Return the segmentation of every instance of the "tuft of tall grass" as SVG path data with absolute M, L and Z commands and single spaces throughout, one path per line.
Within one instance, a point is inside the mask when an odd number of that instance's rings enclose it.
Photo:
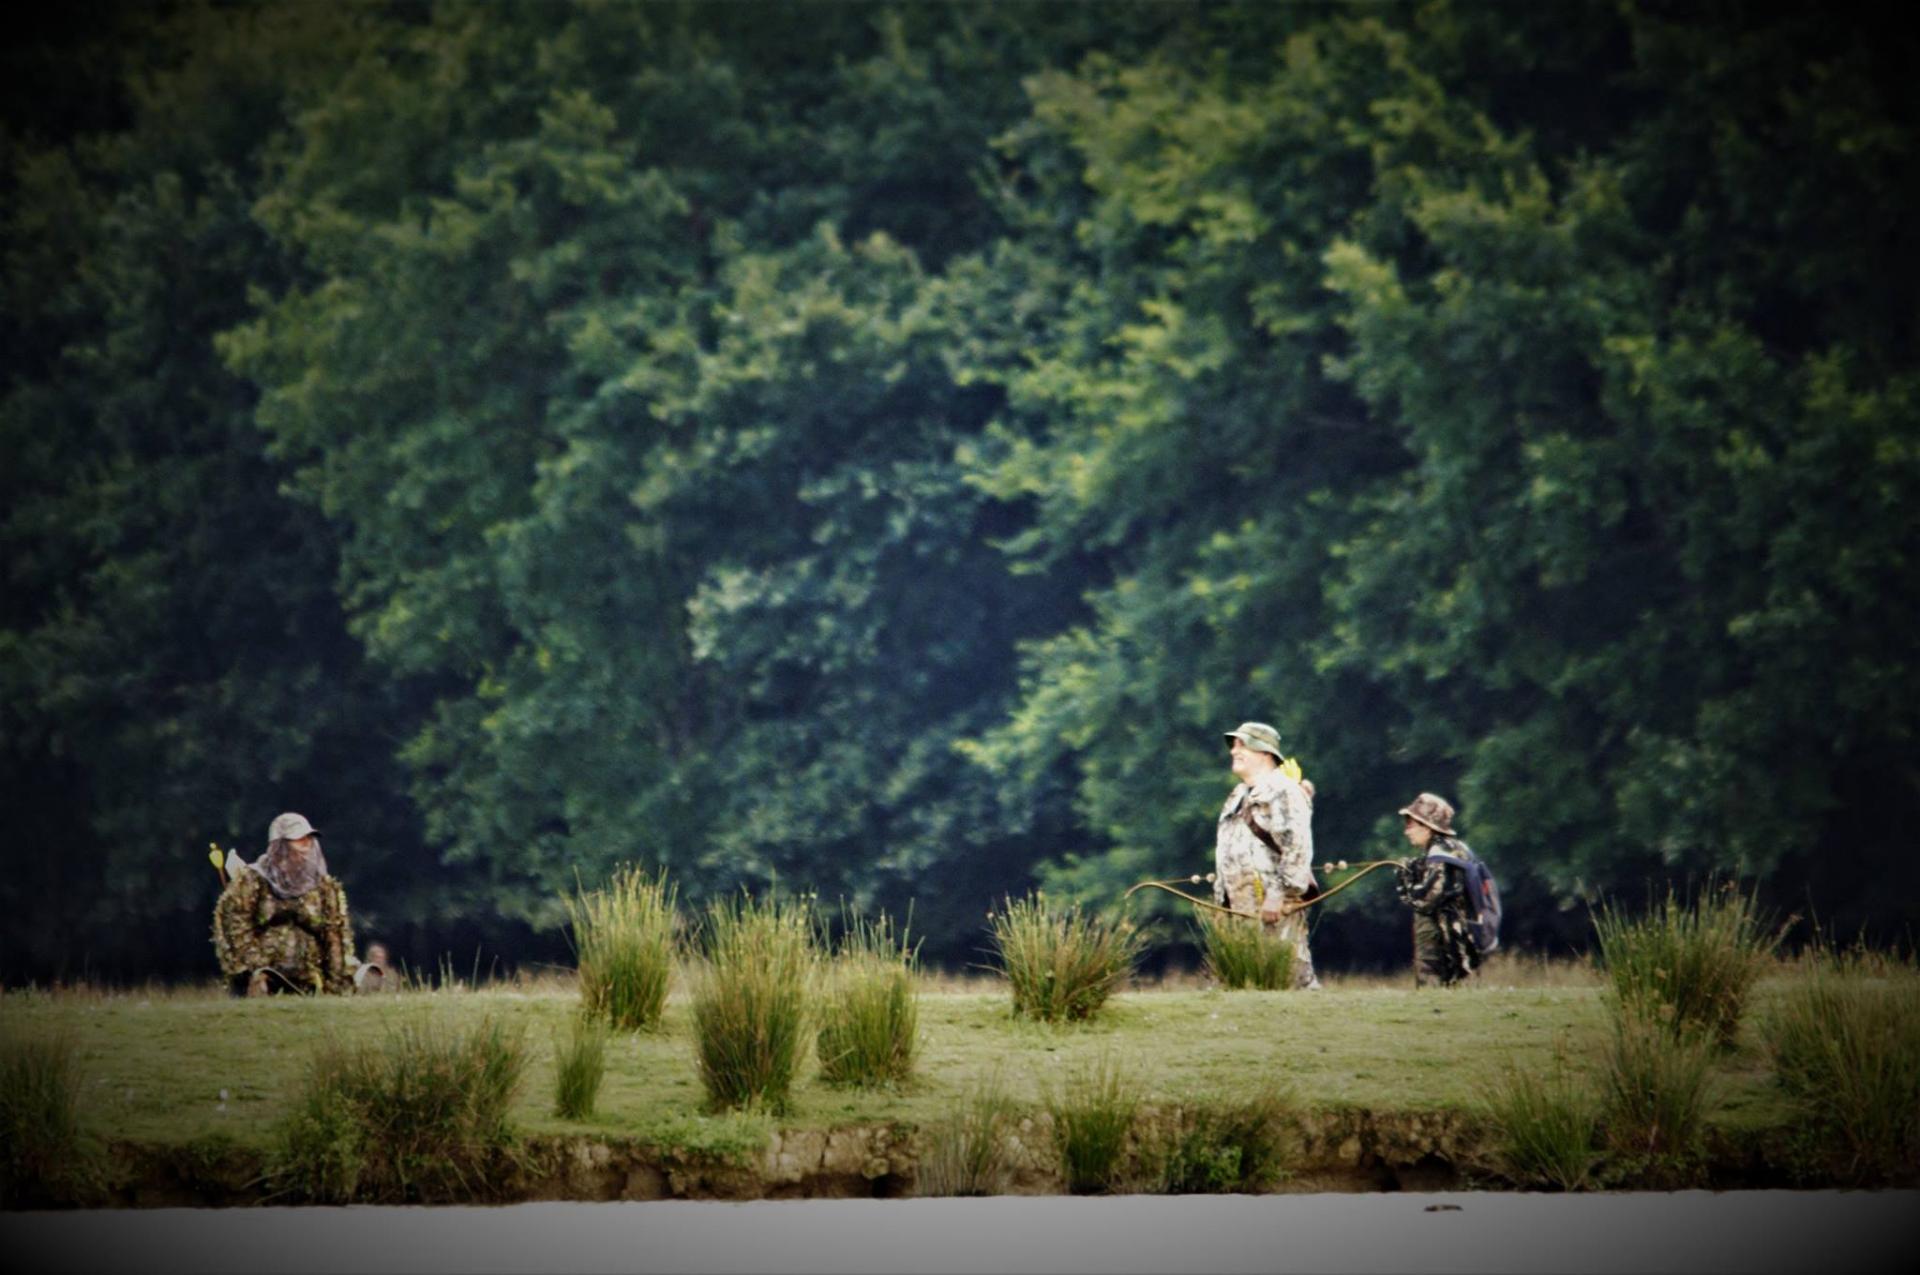
M 1821 948 L 1806 969 L 1791 980 L 1762 1028 L 1779 1085 L 1797 1109 L 1806 1152 L 1824 1173 L 1856 1186 L 1910 1180 L 1920 1173 L 1920 972 L 1912 963 L 1860 951 L 1836 953 Z
M 1217 984 L 1226 989 L 1286 990 L 1291 988 L 1295 953 L 1292 941 L 1271 934 L 1268 927 L 1254 920 L 1202 911 L 1198 919 L 1204 967 Z
M 350 1049 L 328 1044 L 314 1054 L 297 1100 L 279 1127 L 271 1174 L 281 1189 L 319 1202 L 344 1203 L 358 1198 L 386 1202 L 428 1202 L 492 1195 L 494 1175 L 511 1160 L 516 1140 L 507 1114 L 523 1082 L 527 1058 L 522 1028 L 508 1029 L 488 1015 L 467 1031 L 446 1031 L 427 1022 L 405 1024 L 389 1032 L 383 1042 Z
M 615 870 L 605 888 L 589 892 L 579 889 L 567 903 L 578 970 L 582 1009 L 622 1030 L 650 1029 L 659 1025 L 671 982 L 677 946 L 676 888 L 668 883 L 665 868 L 652 877 L 631 866 Z
M 91 1179 L 95 1169 L 94 1157 L 82 1138 L 78 1114 L 82 1081 L 73 1038 L 64 1032 L 41 1036 L 17 1035 L 10 1031 L 0 1037 L 0 1204 L 8 1205 L 54 1188 L 82 1185 Z
M 1039 889 L 1021 899 L 1004 899 L 1003 908 L 989 917 L 999 969 L 1012 989 L 1014 1015 L 1047 1022 L 1080 1021 L 1093 1017 L 1129 974 L 1144 944 L 1144 936 L 1126 920 L 1112 922 L 1084 913 L 1076 904 L 1056 910 Z
M 1283 1176 L 1290 1150 L 1289 1129 L 1295 1102 L 1290 1093 L 1270 1083 L 1239 1099 L 1199 1104 L 1177 1114 L 1158 1154 L 1157 1188 L 1164 1193 L 1177 1194 L 1258 1192 Z
M 919 1043 L 917 947 L 908 945 L 904 928 L 896 935 L 890 919 L 882 912 L 875 921 L 854 914 L 838 944 L 820 1006 L 816 1047 L 822 1077 L 828 1084 L 871 1088 L 902 1084 L 912 1075 Z
M 1104 1055 L 1072 1071 L 1061 1085 L 1046 1089 L 1045 1103 L 1052 1120 L 1052 1135 L 1069 1191 L 1077 1195 L 1110 1191 L 1120 1183 L 1141 1097 L 1130 1075 L 1109 1056 Z
M 1751 894 L 1741 894 L 1732 884 L 1710 885 L 1683 903 L 1672 890 L 1640 916 L 1630 919 L 1605 902 L 1595 909 L 1593 921 L 1600 946 L 1600 959 L 1617 1004 L 1657 1014 L 1678 1031 L 1695 1027 L 1706 1028 L 1723 1047 L 1733 1044 L 1751 987 L 1768 964 L 1785 931 L 1785 924 L 1770 932 Z
M 1696 1027 L 1676 1026 L 1674 1011 L 1629 1004 L 1615 1010 L 1608 1044 L 1601 1117 L 1613 1169 L 1623 1178 L 1643 1185 L 1677 1187 L 1697 1184 L 1704 1169 L 1704 1136 L 1708 1119 L 1719 1102 L 1719 1092 L 1712 1072 L 1718 1045 L 1712 1033 Z
M 1005 1137 L 1014 1109 L 996 1070 L 979 1077 L 960 1099 L 951 1116 L 932 1127 L 917 1166 L 917 1194 L 928 1197 L 987 1196 L 1002 1194 L 1012 1171 Z
M 808 998 L 817 963 L 811 908 L 805 899 L 743 896 L 715 901 L 707 910 L 703 950 L 692 1007 L 698 1068 L 710 1110 L 754 1109 L 777 1115 L 789 1109 L 791 1086 L 807 1042 Z
M 1545 1076 L 1508 1064 L 1492 1087 L 1482 1112 L 1495 1132 L 1498 1159 L 1509 1178 L 1518 1183 L 1573 1192 L 1594 1186 L 1598 1157 L 1595 1145 L 1602 1111 L 1599 1099 L 1561 1057 Z
M 578 1120 L 589 1118 L 595 1110 L 599 1090 L 604 1077 L 609 1030 L 605 1021 L 582 1012 L 572 1016 L 569 1033 L 564 1039 L 555 1034 L 555 1090 L 554 1113 L 564 1118 Z

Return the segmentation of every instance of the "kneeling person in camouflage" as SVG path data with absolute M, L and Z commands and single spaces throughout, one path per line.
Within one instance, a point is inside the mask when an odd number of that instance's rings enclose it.
M 271 821 L 268 850 L 254 862 L 233 872 L 214 909 L 213 941 L 223 974 L 235 995 L 260 995 L 282 991 L 342 993 L 353 992 L 356 961 L 344 887 L 329 875 L 316 830 L 299 814 L 285 813 Z

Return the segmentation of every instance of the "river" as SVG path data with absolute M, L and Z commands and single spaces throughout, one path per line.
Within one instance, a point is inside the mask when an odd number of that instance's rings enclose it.
M 540 1203 L 498 1206 L 102 1210 L 0 1213 L 6 1261 L 15 1269 L 50 1272 L 361 1273 L 672 1272 L 970 1273 L 1083 1272 L 1417 1272 L 1497 1275 L 1507 1272 L 1863 1272 L 1909 1270 L 1920 1231 L 1920 1192 L 1751 1191 L 1564 1195 L 1492 1193 L 768 1201 L 746 1202 Z

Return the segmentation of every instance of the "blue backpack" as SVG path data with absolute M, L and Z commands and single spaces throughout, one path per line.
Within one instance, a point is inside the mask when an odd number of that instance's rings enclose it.
M 1467 904 L 1469 927 L 1478 955 L 1485 957 L 1498 949 L 1502 907 L 1497 884 L 1489 868 L 1463 843 L 1457 843 L 1458 853 L 1429 852 L 1428 857 L 1457 867 L 1462 871 Z

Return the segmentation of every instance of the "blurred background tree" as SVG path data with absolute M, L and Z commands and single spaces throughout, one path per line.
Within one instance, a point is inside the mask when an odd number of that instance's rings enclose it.
M 1907 930 L 1919 881 L 1890 815 L 1914 796 L 1916 534 L 1914 42 L 1901 28 L 1742 6 L 869 4 L 83 5 L 12 46 L 1 136 L 7 214 L 0 758 L 6 776 L 3 977 L 204 973 L 210 838 L 256 853 L 266 819 L 297 808 L 321 825 L 366 935 L 418 965 L 483 948 L 511 963 L 566 960 L 559 893 L 628 860 L 672 870 L 690 900 L 768 881 L 912 914 L 934 964 L 976 960 L 986 908 L 1036 882 L 1102 905 L 1138 878 L 1206 870 L 1226 770 L 1219 732 L 1248 717 L 1273 721 L 1316 782 L 1322 859 L 1398 852 L 1394 810 L 1422 788 L 1444 792 L 1508 893 L 1510 942 L 1551 952 L 1585 945 L 1585 901 L 1660 878 L 1732 872 L 1844 929 Z M 1330 904 L 1315 943 L 1332 969 L 1404 963 L 1404 913 L 1364 886 Z M 1160 958 L 1182 959 L 1183 917 L 1162 911 Z

